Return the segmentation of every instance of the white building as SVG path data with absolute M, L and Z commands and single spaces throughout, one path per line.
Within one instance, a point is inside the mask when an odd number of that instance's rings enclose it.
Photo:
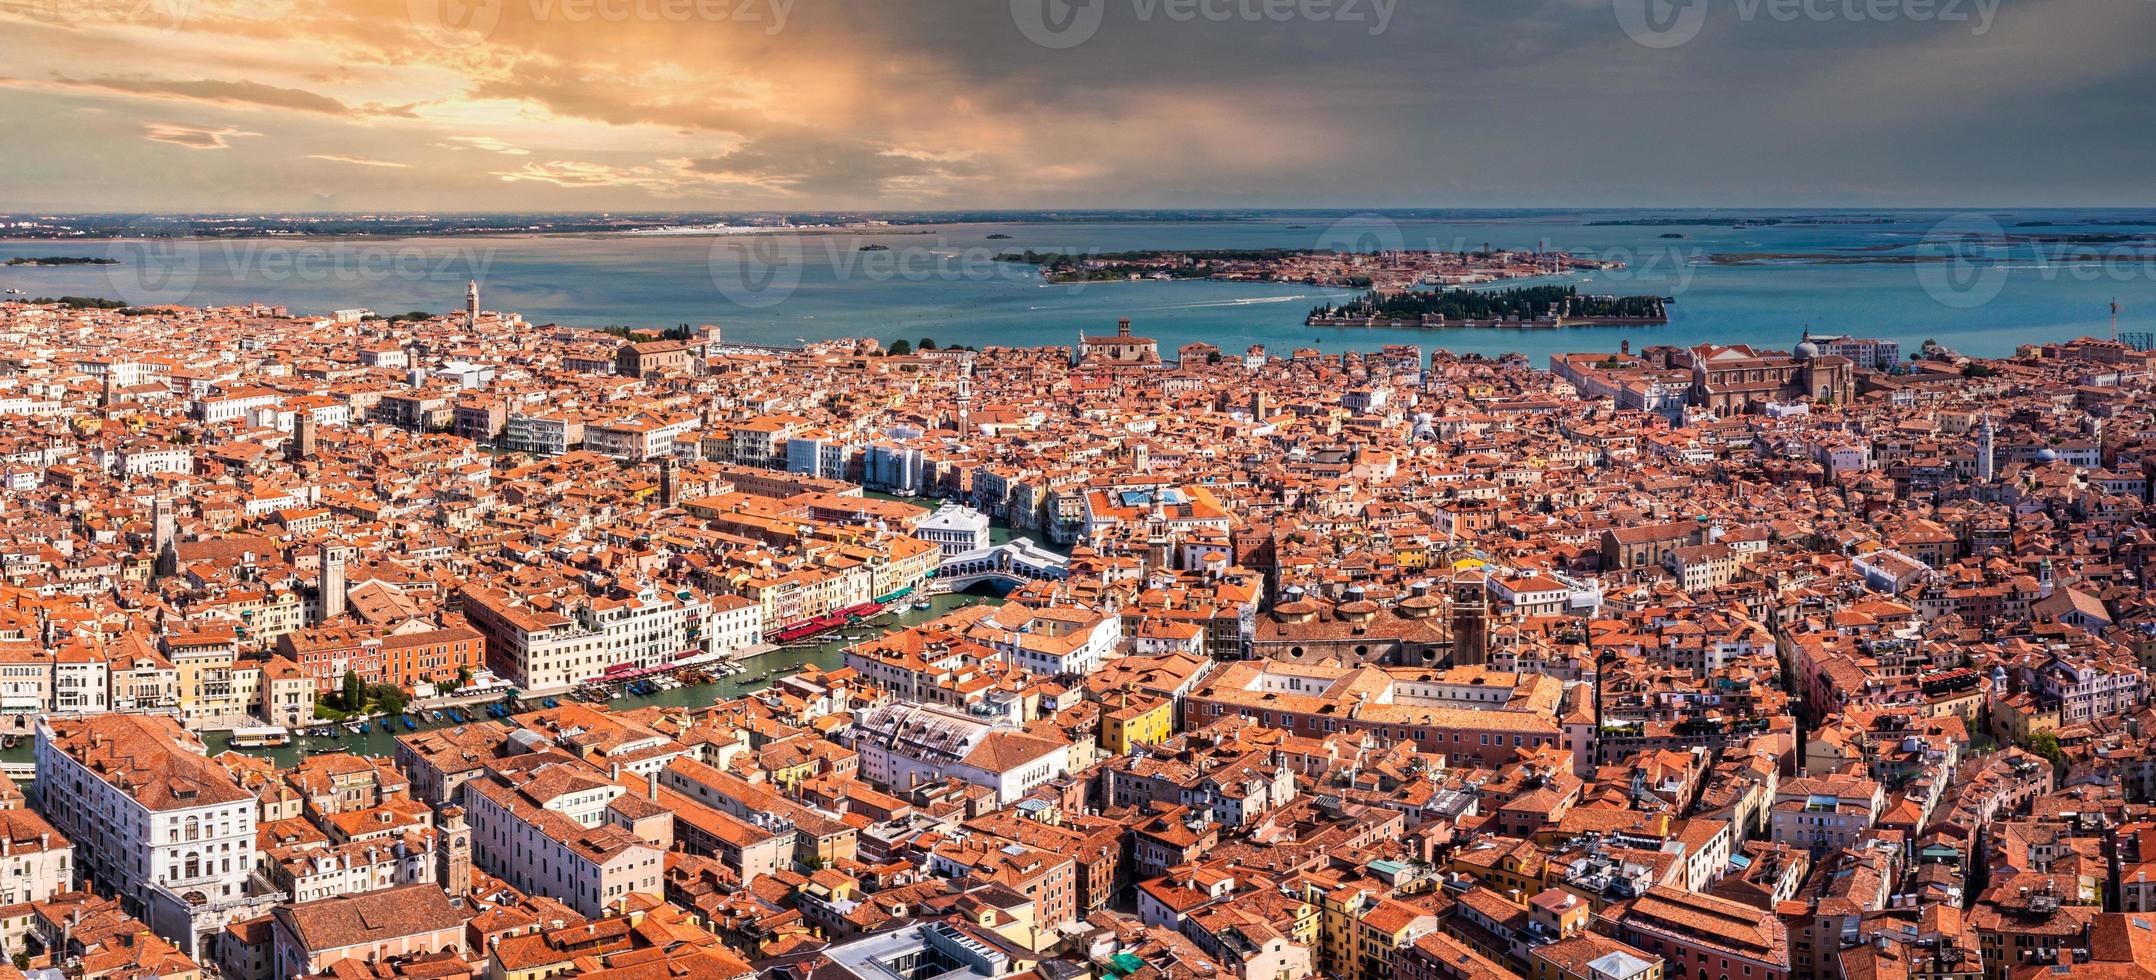
M 1855 846 L 1858 838 L 1870 828 L 1884 808 L 1885 798 L 1880 783 L 1867 778 L 1850 776 L 1800 777 L 1780 783 L 1770 815 L 1771 840 L 1819 853 Z
M 1510 612 L 1525 616 L 1563 614 L 1573 590 L 1567 583 L 1542 574 L 1525 574 L 1513 576 L 1491 576 L 1488 587 Z
M 475 859 L 480 866 L 520 891 L 557 898 L 589 918 L 603 915 L 630 894 L 662 895 L 663 851 L 608 820 L 610 803 L 627 791 L 581 763 L 549 762 L 529 771 L 499 772 L 464 783 L 464 797 L 472 832 Z
M 488 666 L 529 691 L 559 690 L 601 675 L 607 663 L 604 635 L 554 611 L 530 608 L 497 591 L 468 589 L 465 607 L 468 620 L 487 637 Z
M 192 957 L 205 955 L 210 939 L 229 922 L 261 914 L 283 897 L 251 882 L 257 859 L 255 829 L 257 799 L 206 757 L 201 743 L 172 719 L 159 716 L 104 714 L 76 720 L 43 719 L 38 724 L 36 747 L 39 790 L 46 816 L 76 844 L 82 875 L 120 897 L 125 908 Z
M 969 637 L 999 651 L 1011 663 L 1038 675 L 1089 674 L 1116 652 L 1122 638 L 1121 616 L 1084 607 L 1030 607 L 1014 602 L 996 608 L 968 629 Z
M 584 447 L 590 451 L 625 460 L 647 460 L 672 455 L 675 451 L 675 442 L 695 430 L 697 419 L 693 416 L 670 418 L 639 414 L 603 423 L 593 423 L 584 427 Z
M 762 604 L 737 595 L 719 595 L 711 598 L 703 638 L 705 652 L 722 656 L 735 655 L 737 651 L 762 643 L 765 630 Z
M 2044 701 L 2059 704 L 2061 725 L 2069 726 L 2086 724 L 2100 718 L 2121 718 L 2131 713 L 2148 700 L 2148 688 L 2142 672 L 2131 660 L 2107 663 L 2090 658 L 2074 658 L 2054 653 L 2032 671 L 2024 668 L 2024 685 Z
M 818 431 L 794 435 L 785 444 L 785 469 L 789 472 L 831 479 L 847 479 L 854 468 L 854 463 L 865 455 L 863 447 L 853 441 Z
M 70 840 L 34 811 L 23 809 L 0 810 L 0 907 L 43 900 L 73 887 L 74 847 Z
M 159 473 L 193 473 L 194 460 L 192 451 L 184 447 L 142 439 L 98 454 L 106 471 L 118 475 L 139 478 Z
M 946 503 L 914 528 L 914 535 L 937 545 L 945 557 L 953 557 L 988 548 L 991 543 L 991 518 L 972 508 L 953 503 Z
M 110 709 L 110 661 L 89 651 L 70 645 L 55 651 L 52 662 L 53 673 L 51 710 L 60 714 L 78 715 L 102 713 Z
M 584 423 L 580 420 L 564 414 L 524 414 L 511 412 L 507 417 L 502 442 L 503 447 L 514 451 L 529 452 L 542 455 L 559 455 L 584 442 Z
M 866 780 L 894 794 L 903 794 L 918 786 L 951 777 L 994 790 L 999 805 L 1013 804 L 1033 788 L 1068 772 L 1070 744 L 1031 736 L 1015 728 L 996 726 L 945 711 L 908 704 L 894 704 L 868 710 L 857 719 L 850 733 Z
M 492 365 L 476 364 L 461 360 L 453 360 L 443 364 L 433 372 L 433 377 L 450 383 L 461 389 L 481 389 L 491 384 L 495 377 L 495 369 Z
M 710 611 L 708 596 L 690 587 L 668 592 L 648 583 L 631 596 L 590 599 L 576 606 L 572 614 L 585 626 L 602 634 L 605 667 L 632 666 L 643 668 L 661 666 L 706 650 L 702 643 Z
M 714 597 L 695 589 L 664 590 L 647 583 L 631 596 L 573 597 L 555 610 L 534 609 L 498 592 L 477 589 L 466 591 L 466 616 L 487 637 L 489 666 L 527 690 L 554 690 L 596 679 L 615 667 L 655 668 L 704 653 L 724 653 L 760 641 L 765 611 L 752 601 L 727 598 L 722 611 Z
M 255 409 L 275 404 L 282 398 L 278 393 L 262 389 L 239 389 L 234 391 L 205 396 L 196 400 L 193 412 L 200 421 L 212 424 L 242 419 Z

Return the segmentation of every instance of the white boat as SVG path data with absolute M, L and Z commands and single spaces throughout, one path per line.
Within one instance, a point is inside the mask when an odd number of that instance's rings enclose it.
M 292 734 L 284 728 L 271 726 L 234 729 L 229 743 L 232 748 L 258 748 L 284 746 L 292 743 Z

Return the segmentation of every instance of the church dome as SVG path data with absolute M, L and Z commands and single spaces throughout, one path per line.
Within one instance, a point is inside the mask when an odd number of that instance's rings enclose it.
M 1821 352 L 1818 344 L 1807 337 L 1794 348 L 1794 355 L 1797 360 L 1807 361 L 1817 358 Z

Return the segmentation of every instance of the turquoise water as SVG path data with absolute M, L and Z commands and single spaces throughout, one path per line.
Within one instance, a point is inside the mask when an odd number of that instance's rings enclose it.
M 2147 234 L 2156 231 L 2156 211 L 2016 211 L 1977 216 L 1932 212 L 1864 212 L 1888 224 L 1809 224 L 1746 228 L 1695 225 L 1597 226 L 1587 222 L 1703 212 L 1460 213 L 1414 218 L 1280 213 L 1242 221 L 971 224 L 827 235 L 238 240 L 170 243 L 148 256 L 137 243 L 0 241 L 0 256 L 117 255 L 119 267 L 0 268 L 0 284 L 36 295 L 100 295 L 136 302 L 215 304 L 257 301 L 311 313 L 361 306 L 384 312 L 459 308 L 466 279 L 479 279 L 485 308 L 520 312 L 533 322 L 583 326 L 717 323 L 731 340 L 767 343 L 861 335 L 963 344 L 1063 345 L 1081 331 L 1101 333 L 1125 315 L 1167 349 L 1193 340 L 1240 348 L 1347 350 L 1400 342 L 1486 353 L 1613 349 L 1618 344 L 1745 342 L 1787 347 L 1803 329 L 1891 338 L 1911 347 L 1930 337 L 1972 354 L 2003 355 L 2019 343 L 2109 333 L 2109 303 L 2124 303 L 2123 330 L 2156 330 L 2156 255 L 2136 245 L 2075 246 L 2026 243 L 1963 249 L 1964 265 L 1830 262 L 1805 257 L 1732 267 L 1701 261 L 1713 252 L 1794 253 L 1856 259 L 1871 255 L 1946 254 L 1942 232 Z M 1480 248 L 1485 243 L 1514 248 L 1548 247 L 1627 261 L 1625 270 L 1562 277 L 1587 292 L 1676 296 L 1667 327 L 1549 331 L 1320 329 L 1301 325 L 1308 308 L 1346 294 L 1299 285 L 1192 282 L 1043 285 L 1029 268 L 990 261 L 1004 249 L 1112 251 L 1146 248 L 1337 247 Z M 1720 217 L 1824 215 L 1769 209 Z M 2073 248 L 2099 249 L 2106 262 L 2074 259 Z

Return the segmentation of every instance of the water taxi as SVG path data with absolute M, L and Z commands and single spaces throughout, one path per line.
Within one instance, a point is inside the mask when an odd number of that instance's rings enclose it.
M 230 741 L 230 746 L 236 749 L 278 747 L 290 745 L 292 741 L 292 733 L 281 727 L 253 727 L 234 729 Z

